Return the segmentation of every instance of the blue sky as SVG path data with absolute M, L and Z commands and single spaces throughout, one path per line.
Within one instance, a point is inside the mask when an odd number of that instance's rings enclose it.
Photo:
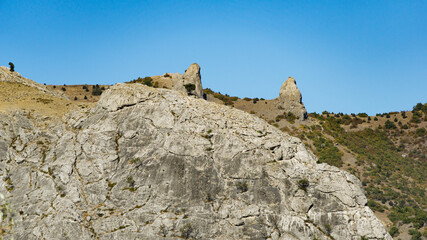
M 303 95 L 303 101 L 309 112 L 327 111 L 350 113 L 366 112 L 370 114 L 399 110 L 409 110 L 418 102 L 427 102 L 427 1 L 349 1 L 343 0 L 331 1 L 177 1 L 93 1 L 0 0 L 0 65 L 7 66 L 9 61 L 15 62 L 16 71 L 40 83 L 55 84 L 110 84 L 132 80 L 140 76 L 160 75 L 166 72 L 183 72 L 191 63 L 196 62 L 202 67 L 202 86 L 231 95 L 242 97 L 256 97 L 269 99 L 277 97 L 282 83 L 289 76 L 294 77 Z

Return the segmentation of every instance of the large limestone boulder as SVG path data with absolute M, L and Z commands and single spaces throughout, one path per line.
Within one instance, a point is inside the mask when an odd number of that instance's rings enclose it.
M 279 108 L 283 109 L 287 112 L 290 112 L 297 116 L 300 120 L 305 120 L 307 117 L 307 112 L 303 103 L 302 102 L 302 97 L 301 93 L 297 87 L 295 79 L 291 77 L 289 77 L 283 84 L 281 87 L 278 100 Z
M 193 84 L 196 88 L 190 92 L 191 95 L 195 95 L 199 98 L 203 98 L 203 89 L 201 81 L 200 66 L 196 63 L 194 63 L 190 65 L 190 67 L 185 71 L 184 75 L 179 74 L 173 74 L 169 76 L 172 76 L 173 88 L 174 90 L 178 90 L 186 93 L 188 92 L 186 88 L 185 89 L 185 85 L 189 84 Z
M 0 115 L 0 193 L 2 234 L 7 239 L 261 239 L 345 239 L 358 240 L 363 236 L 369 239 L 391 239 L 385 228 L 368 207 L 360 182 L 355 176 L 325 164 L 316 164 L 316 159 L 300 140 L 283 133 L 255 116 L 242 111 L 188 96 L 177 91 L 149 87 L 139 84 L 118 84 L 104 92 L 95 108 L 78 110 L 61 121 L 48 125 L 33 115 L 19 112 Z

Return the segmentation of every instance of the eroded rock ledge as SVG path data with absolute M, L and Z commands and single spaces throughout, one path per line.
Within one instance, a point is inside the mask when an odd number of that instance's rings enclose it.
M 392 239 L 368 207 L 359 180 L 351 174 L 325 164 L 316 164 L 316 159 L 297 138 L 286 135 L 258 118 L 245 112 L 192 97 L 177 91 L 151 88 L 138 84 L 118 84 L 105 92 L 94 109 L 75 112 L 61 121 L 44 126 L 40 121 L 20 112 L 0 116 L 0 190 L 8 207 L 14 212 L 13 227 L 5 239 L 49 239 L 178 239 L 182 238 L 211 239 L 359 239 L 363 236 L 369 239 Z

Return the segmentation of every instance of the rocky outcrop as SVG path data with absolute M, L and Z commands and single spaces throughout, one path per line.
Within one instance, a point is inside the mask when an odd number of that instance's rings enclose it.
M 194 85 L 195 89 L 190 91 L 189 93 L 198 97 L 198 98 L 202 98 L 203 96 L 203 88 L 201 82 L 200 66 L 196 63 L 194 63 L 190 65 L 190 67 L 185 71 L 184 75 L 178 74 L 177 73 L 173 74 L 169 74 L 169 76 L 172 76 L 173 88 L 174 90 L 178 90 L 187 93 L 188 91 L 185 86 L 188 84 L 190 84 Z
M 279 94 L 278 103 L 279 101 L 279 108 L 284 109 L 286 113 L 287 112 L 291 112 L 301 120 L 305 120 L 307 117 L 307 112 L 302 102 L 302 97 L 301 93 L 297 87 L 295 79 L 291 77 L 289 77 L 283 84 L 281 87 Z
M 0 189 L 2 205 L 2 227 L 12 218 L 13 224 L 5 230 L 7 239 L 43 239 L 179 239 L 183 238 L 206 239 L 359 239 L 363 236 L 369 239 L 392 239 L 368 206 L 360 182 L 355 176 L 325 164 L 316 164 L 316 159 L 300 140 L 285 134 L 253 115 L 228 107 L 189 97 L 176 91 L 150 88 L 140 84 L 118 84 L 105 91 L 95 108 L 78 110 L 61 121 L 45 124 L 43 120 L 21 112 L 0 115 Z

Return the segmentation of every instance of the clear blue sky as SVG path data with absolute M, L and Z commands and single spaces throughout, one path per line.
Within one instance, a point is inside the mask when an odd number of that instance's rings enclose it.
M 183 72 L 191 63 L 196 62 L 202 67 L 202 82 L 204 87 L 241 97 L 256 97 L 269 99 L 277 97 L 282 83 L 289 76 L 294 76 L 303 95 L 303 101 L 309 112 L 327 111 L 350 113 L 366 112 L 370 114 L 409 109 L 418 102 L 427 102 L 427 1 L 410 0 L 398 1 L 387 0 L 381 1 L 305 1 L 301 0 L 291 1 L 131 1 L 96 1 L 0 0 L 0 65 L 6 66 L 10 60 L 15 63 L 16 71 L 40 83 L 55 84 L 110 84 L 132 80 L 140 76 L 160 75 L 166 72 Z

